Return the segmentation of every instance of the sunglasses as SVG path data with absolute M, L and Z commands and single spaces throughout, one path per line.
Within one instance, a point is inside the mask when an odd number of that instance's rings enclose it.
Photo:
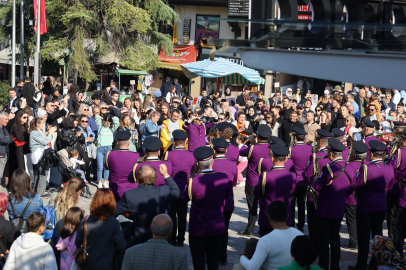
M 322 110 L 316 110 L 318 112 Z
M 83 109 L 83 111 L 89 111 L 89 109 Z
M 83 121 L 83 120 L 80 122 L 84 123 L 88 123 L 88 121 Z
M 109 108 L 107 107 L 103 107 L 102 110 L 107 110 Z
M 369 109 L 369 111 L 375 111 L 375 109 Z
M 20 118 L 24 119 L 27 119 L 29 117 L 25 116 Z
M 218 120 L 225 120 L 225 118 L 218 118 Z
M 266 117 L 266 119 L 272 119 L 272 117 Z

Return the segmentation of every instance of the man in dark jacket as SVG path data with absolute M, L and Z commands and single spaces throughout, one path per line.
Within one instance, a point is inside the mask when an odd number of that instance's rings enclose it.
M 31 78 L 27 76 L 25 78 L 25 83 L 22 90 L 21 95 L 21 97 L 26 99 L 26 102 L 28 106 L 32 107 L 33 105 L 33 97 L 35 92 L 35 88 L 33 84 L 31 82 Z
M 166 77 L 166 81 L 163 83 L 162 84 L 161 89 L 160 87 L 161 95 L 161 96 L 166 97 L 167 94 L 171 85 L 172 85 L 171 79 L 170 77 Z
M 293 131 L 293 127 L 298 127 L 302 129 L 304 129 L 304 127 L 302 123 L 298 121 L 298 114 L 296 111 L 292 111 L 290 115 L 290 119 L 289 120 L 285 120 L 283 121 L 281 126 L 279 127 L 278 136 L 280 138 L 288 145 L 291 141 L 291 137 L 290 137 L 289 133 Z
M 56 126 L 58 126 L 57 118 L 58 119 L 66 115 L 66 111 L 64 108 L 66 105 L 66 103 L 62 103 L 59 107 L 60 108 L 55 108 L 57 107 L 56 103 L 58 102 L 53 102 L 50 101 L 46 102 L 45 108 L 48 116 L 46 121 L 47 125 Z
M 8 91 L 9 95 L 9 101 L 6 105 L 4 109 L 5 111 L 9 113 L 11 112 L 15 113 L 21 106 L 21 101 L 18 97 L 14 88 L 10 88 Z
M 21 95 L 21 94 L 24 84 L 23 80 L 19 79 L 18 79 L 16 83 L 16 86 L 14 88 L 16 91 L 18 97 L 22 96 Z
M 167 206 L 173 201 L 180 197 L 181 193 L 176 182 L 168 175 L 167 168 L 163 163 L 159 167 L 160 172 L 164 178 L 166 185 L 155 186 L 157 178 L 157 172 L 153 167 L 146 165 L 141 166 L 137 173 L 136 179 L 138 184 L 138 188 L 134 188 L 126 191 L 121 198 L 117 206 L 115 216 L 127 214 L 129 215 L 129 219 L 133 221 L 131 224 L 131 234 L 127 240 L 127 248 L 147 241 L 152 238 L 152 233 L 150 230 L 150 225 L 153 219 L 157 215 L 162 214 L 167 212 Z M 126 227 L 124 227 L 125 235 L 127 235 L 126 231 Z
M 46 101 L 51 101 L 55 98 L 59 100 L 62 100 L 63 98 L 64 97 L 60 94 L 58 89 L 56 88 L 54 88 L 53 92 L 47 97 Z
M 177 95 L 181 98 L 183 93 L 181 86 L 178 82 L 178 79 L 176 78 L 174 78 L 174 83 L 176 86 Z
M 3 175 L 4 169 L 7 162 L 8 150 L 8 145 L 14 141 L 12 139 L 6 128 L 7 125 L 9 121 L 9 114 L 5 112 L 1 111 L 0 114 L 0 179 Z M 12 114 L 12 117 L 14 117 L 14 114 Z

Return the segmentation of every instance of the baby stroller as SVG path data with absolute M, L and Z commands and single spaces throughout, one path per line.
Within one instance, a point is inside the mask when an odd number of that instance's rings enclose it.
M 68 153 L 66 149 L 62 149 L 56 152 L 56 159 L 58 162 L 58 169 L 62 176 L 64 184 L 69 181 L 70 178 L 75 177 L 83 178 L 85 180 L 81 173 L 77 172 L 73 167 L 73 163 L 69 160 L 69 156 Z M 86 185 L 84 189 L 82 191 L 81 196 L 88 199 L 92 198 L 93 193 L 90 191 L 88 185 Z

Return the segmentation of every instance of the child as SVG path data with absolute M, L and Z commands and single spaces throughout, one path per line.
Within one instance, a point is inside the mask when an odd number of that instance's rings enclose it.
M 81 165 L 85 164 L 82 158 L 82 162 L 78 160 L 79 154 L 78 150 L 74 149 L 72 149 L 69 151 L 70 161 L 71 161 L 73 165 L 73 169 L 74 169 L 82 175 L 82 179 L 84 180 L 86 185 L 81 194 L 83 197 L 90 199 L 94 193 L 90 191 L 88 182 L 85 178 L 85 174 L 83 170 L 78 169 L 79 167 L 79 165 Z
M 237 187 L 244 187 L 245 185 L 244 179 L 242 173 L 244 171 L 248 164 L 248 160 L 247 157 L 244 157 L 240 156 L 238 160 L 239 162 L 237 166 L 238 174 L 238 178 L 239 182 L 237 185 Z M 236 143 L 237 143 L 240 150 L 244 146 L 244 142 L 245 140 L 243 135 L 238 135 L 236 138 Z
M 292 270 L 296 269 L 317 270 L 323 270 L 319 265 L 312 265 L 318 256 L 317 249 L 313 242 L 307 237 L 309 236 L 301 235 L 293 239 L 291 246 L 291 254 L 292 260 L 291 264 L 287 266 L 281 267 L 277 270 Z
M 60 262 L 60 270 L 69 270 L 74 260 L 74 256 L 73 255 L 77 249 L 75 245 L 76 231 L 80 223 L 84 216 L 83 211 L 78 207 L 71 207 L 67 212 L 64 219 L 64 223 L 63 227 L 60 232 L 60 237 L 56 248 L 61 251 Z
M 85 178 L 85 175 L 82 169 L 81 171 L 79 168 L 80 165 L 84 165 L 83 158 L 82 161 L 80 161 L 78 160 L 79 154 L 78 150 L 74 149 L 72 149 L 69 151 L 70 161 L 71 161 L 73 165 L 73 169 L 74 169 L 78 172 L 82 174 L 82 177 L 86 184 L 88 184 L 88 183 Z
M 29 232 L 18 237 L 12 245 L 9 252 L 6 263 L 3 269 L 6 270 L 16 269 L 23 270 L 38 270 L 42 269 L 53 270 L 57 270 L 57 266 L 56 261 L 52 247 L 47 243 L 46 243 L 41 235 L 45 229 L 46 223 L 45 215 L 36 212 L 29 215 L 27 219 L 27 227 Z

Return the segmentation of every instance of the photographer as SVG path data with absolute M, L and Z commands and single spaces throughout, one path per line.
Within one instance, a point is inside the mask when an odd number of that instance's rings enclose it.
M 271 107 L 277 106 L 278 105 L 282 105 L 281 92 L 281 91 L 277 90 L 279 91 L 276 91 L 273 97 L 269 100 Z
M 221 102 L 221 106 L 219 110 L 217 111 L 219 114 L 222 113 L 226 115 L 227 121 L 228 122 L 232 122 L 235 120 L 234 117 L 236 113 L 236 109 L 234 107 L 230 107 L 229 104 L 229 103 L 226 99 L 222 99 Z

